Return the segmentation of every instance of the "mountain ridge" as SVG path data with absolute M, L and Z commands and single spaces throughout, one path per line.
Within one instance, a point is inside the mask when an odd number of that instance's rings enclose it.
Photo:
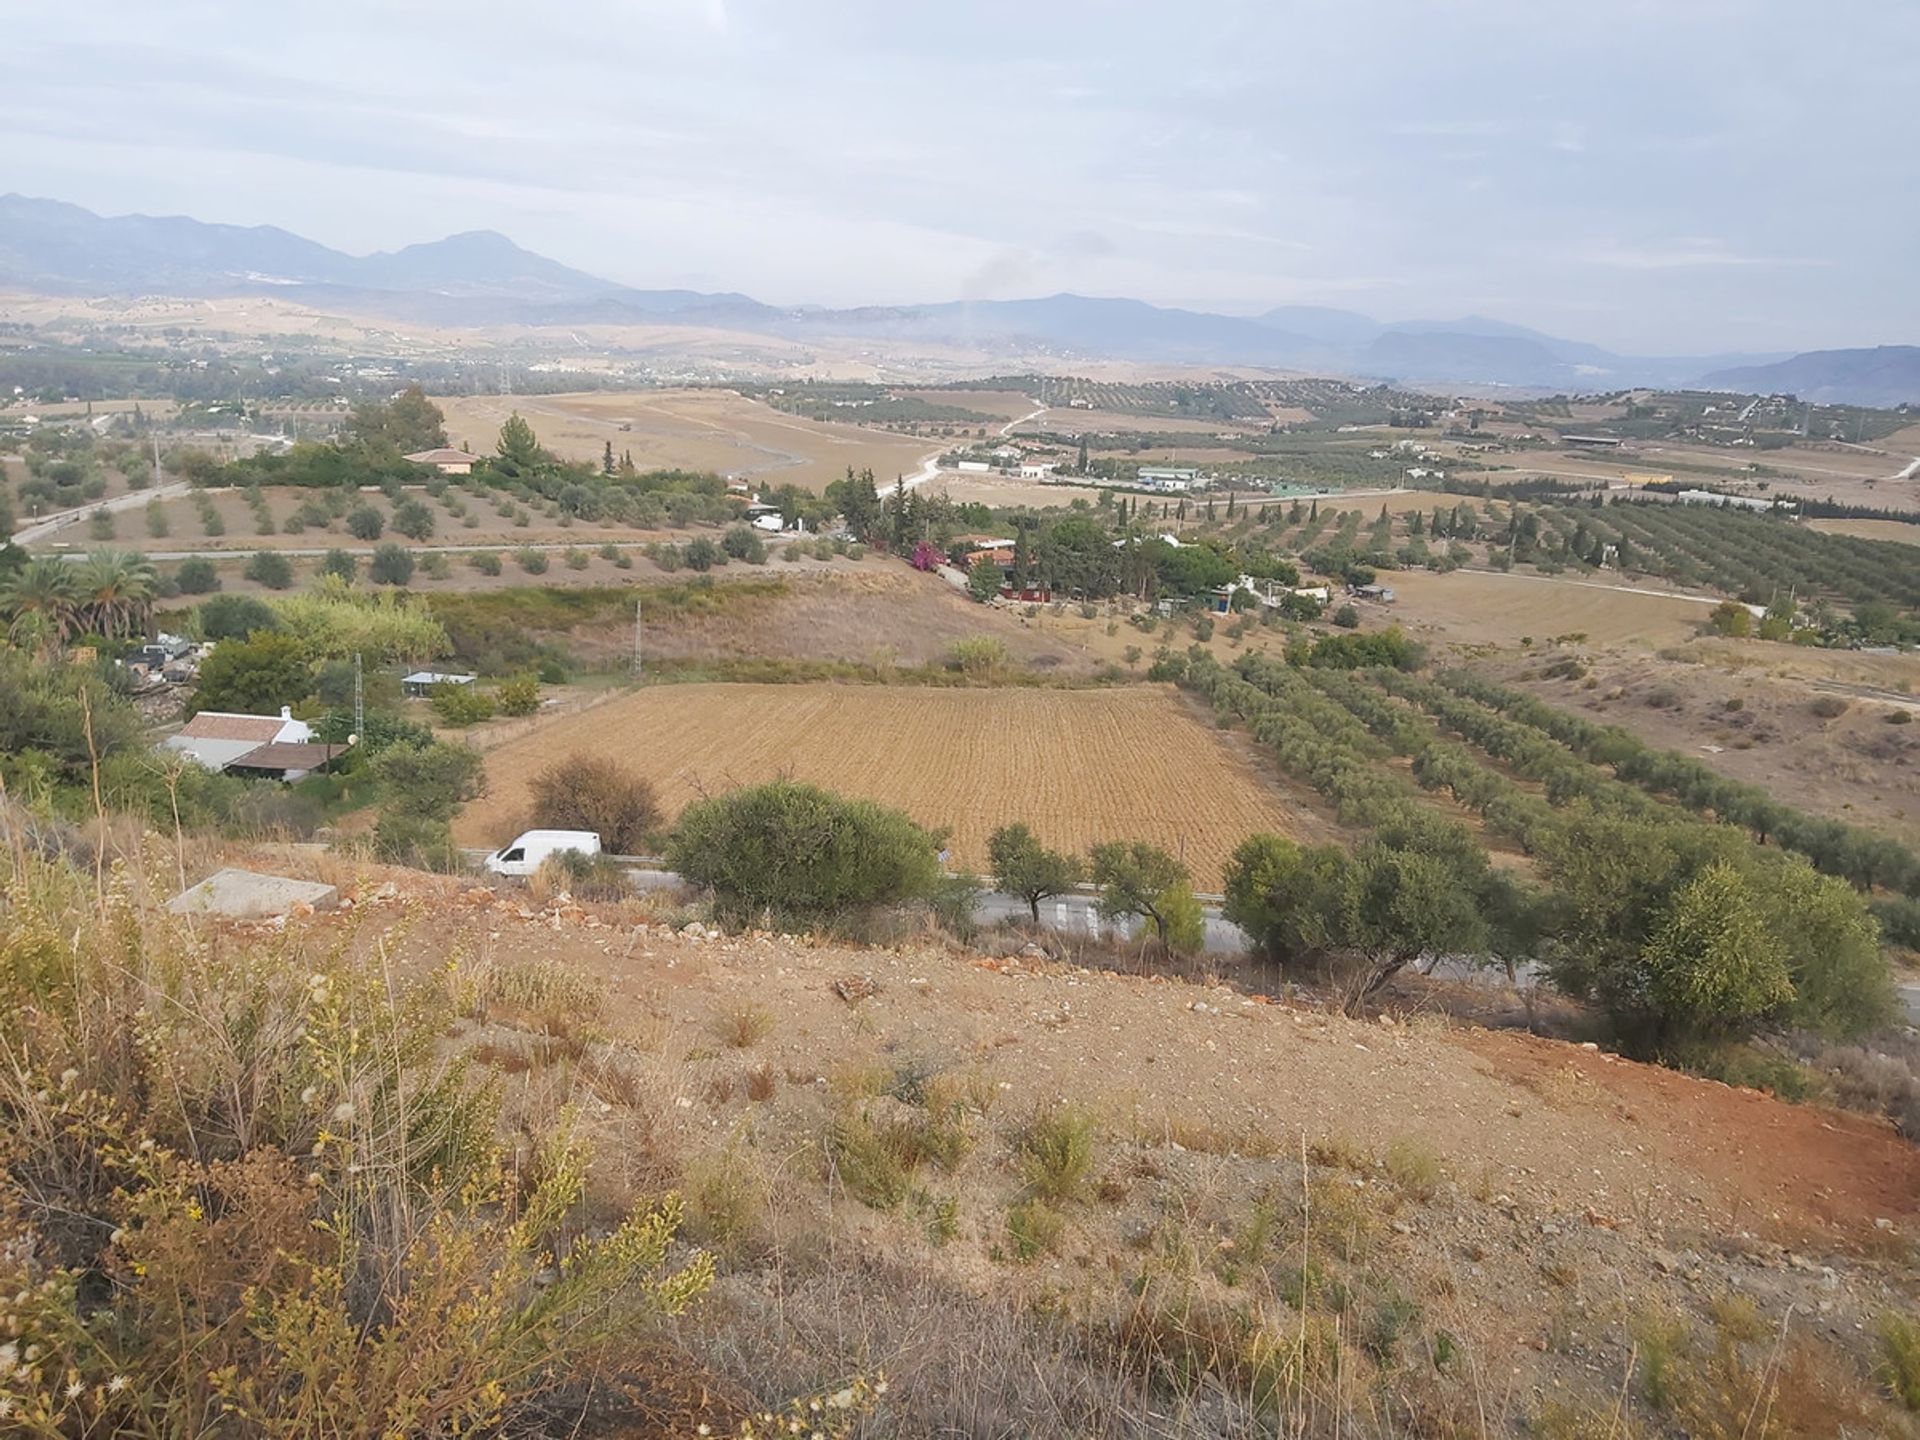
M 217 224 L 182 216 L 101 216 L 69 202 L 0 195 L 0 286 L 50 294 L 298 295 L 424 323 L 551 325 L 665 324 L 740 330 L 792 338 L 966 344 L 994 353 L 1292 369 L 1414 384 L 1460 384 L 1580 392 L 1656 387 L 1805 389 L 1805 398 L 1887 404 L 1920 400 L 1920 359 L 1916 346 L 1750 355 L 1630 356 L 1485 316 L 1390 322 L 1334 307 L 1289 305 L 1246 317 L 1066 292 L 1043 297 L 850 307 L 774 306 L 740 293 L 642 289 L 609 281 L 525 249 L 495 230 L 477 230 L 356 257 L 277 227 Z

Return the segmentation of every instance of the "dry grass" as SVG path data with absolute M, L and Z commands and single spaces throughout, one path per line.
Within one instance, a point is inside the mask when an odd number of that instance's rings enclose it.
M 913 471 L 938 442 L 790 415 L 727 390 L 662 390 L 506 397 L 462 396 L 439 398 L 451 443 L 491 452 L 502 423 L 517 410 L 533 427 L 543 445 L 565 459 L 599 462 L 609 441 L 618 455 L 630 451 L 639 469 L 680 468 L 746 475 L 765 485 L 795 483 L 817 491 L 844 474 L 847 466 L 872 469 L 884 487 L 896 473 Z
M 1297 814 L 1247 760 L 1199 722 L 1171 689 L 1143 686 L 1114 691 L 968 690 L 810 685 L 682 685 L 651 688 L 560 719 L 497 747 L 488 754 L 489 794 L 465 810 L 456 828 L 462 840 L 482 844 L 514 828 L 527 805 L 528 780 L 555 752 L 606 750 L 632 754 L 671 817 L 692 798 L 783 775 L 901 807 L 929 827 L 952 827 L 953 864 L 983 870 L 987 836 L 1010 818 L 1023 818 L 1048 845 L 1081 851 L 1102 840 L 1137 837 L 1184 855 L 1201 889 L 1216 889 L 1231 848 L 1253 831 L 1298 832 Z
M 772 1012 L 763 1006 L 748 1002 L 738 1002 L 724 1007 L 716 1014 L 712 1023 L 713 1034 L 725 1045 L 734 1049 L 749 1049 L 774 1032 L 777 1022 Z

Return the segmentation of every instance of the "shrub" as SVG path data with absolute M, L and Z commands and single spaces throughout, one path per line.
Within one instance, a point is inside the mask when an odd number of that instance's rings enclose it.
M 724 563 L 725 555 L 712 540 L 702 536 L 693 540 L 685 547 L 684 560 L 689 569 L 699 572 L 706 572 L 717 564 Z
M 208 594 L 220 590 L 221 584 L 216 570 L 210 559 L 194 558 L 181 563 L 175 575 L 175 582 L 181 594 L 192 595 Z
M 540 868 L 539 874 L 551 891 L 569 893 L 577 899 L 612 902 L 630 897 L 633 893 L 633 882 L 626 869 L 609 855 L 563 850 L 550 855 Z
M 1440 1162 L 1430 1147 L 1418 1140 L 1402 1137 L 1390 1143 L 1383 1158 L 1388 1174 L 1401 1189 L 1421 1200 L 1430 1199 L 1437 1190 L 1441 1176 Z
M 725 1007 L 714 1017 L 713 1028 L 716 1037 L 729 1048 L 747 1050 L 772 1033 L 776 1025 L 775 1017 L 771 1011 L 757 1004 L 742 1003 Z
M 361 504 L 348 514 L 345 522 L 349 533 L 358 539 L 367 542 L 378 540 L 384 531 L 385 525 L 380 513 L 369 505 Z
M 1907 1410 L 1920 1412 L 1920 1322 L 1890 1311 L 1882 1317 L 1878 1329 L 1882 1360 L 1881 1369 L 1893 1394 Z
M 369 567 L 369 578 L 376 584 L 404 586 L 412 579 L 415 563 L 413 555 L 407 548 L 391 542 L 378 546 L 372 555 Z
M 1356 607 L 1349 603 L 1336 608 L 1330 617 L 1333 624 L 1342 628 L 1351 629 L 1357 628 L 1360 622 L 1360 616 Z
M 717 914 L 736 923 L 764 913 L 810 924 L 857 910 L 924 897 L 940 882 L 938 840 L 902 813 L 867 801 L 846 799 L 810 786 L 781 780 L 697 802 L 684 811 L 668 846 L 669 865 L 691 883 L 714 890 Z
M 1008 665 L 1009 656 L 1005 643 L 996 637 L 986 636 L 972 636 L 956 641 L 949 651 L 949 665 L 971 678 L 988 679 L 1000 673 Z
M 549 567 L 549 555 L 544 551 L 528 546 L 523 546 L 515 552 L 515 561 L 525 573 L 537 575 L 546 573 Z
M 443 724 L 454 727 L 464 727 L 491 719 L 495 710 L 493 699 L 473 685 L 443 682 L 430 687 L 429 702 L 436 716 Z
M 396 532 L 416 541 L 423 542 L 433 535 L 435 527 L 435 517 L 428 508 L 417 500 L 410 498 L 400 502 L 393 511 L 392 524 Z
M 1818 718 L 1827 719 L 1837 718 L 1849 709 L 1849 701 L 1841 696 L 1833 695 L 1820 695 L 1810 702 L 1809 710 Z
M 496 702 L 501 713 L 508 716 L 521 717 L 535 714 L 540 707 L 539 682 L 535 676 L 527 675 L 501 682 L 496 691 Z
M 1017 1135 L 1017 1148 L 1022 1175 L 1033 1193 L 1055 1201 L 1074 1199 L 1083 1189 L 1094 1165 L 1095 1129 L 1092 1116 L 1074 1106 L 1058 1105 L 1036 1113 Z
M 893 1210 L 907 1198 L 912 1188 L 912 1151 L 909 1137 L 903 1127 L 877 1125 L 864 1114 L 847 1114 L 836 1118 L 828 1130 L 827 1151 L 833 1172 L 851 1195 L 870 1207 L 879 1210 Z
M 271 589 L 280 590 L 289 588 L 293 581 L 293 567 L 285 556 L 273 551 L 260 551 L 253 555 L 246 564 L 243 573 L 248 580 Z
M 472 552 L 468 557 L 468 563 L 474 569 L 484 575 L 497 577 L 502 571 L 502 563 L 499 553 L 490 551 Z
M 6 1376 L 10 1435 L 358 1435 L 404 1433 L 489 1434 L 548 1399 L 567 1410 L 602 1384 L 620 1348 L 706 1291 L 713 1264 L 697 1253 L 673 1266 L 677 1203 L 615 1215 L 591 1236 L 579 1232 L 589 1154 L 564 1121 L 536 1141 L 525 1165 L 510 1166 L 494 1138 L 503 1125 L 500 1089 L 472 1083 L 442 1039 L 455 1017 L 447 985 L 436 976 L 409 987 L 321 948 L 208 936 L 202 956 L 139 924 L 71 925 L 72 877 L 41 869 L 10 891 L 10 939 L 32 936 L 33 963 L 9 967 L 0 986 L 0 1047 L 14 1060 L 0 1079 L 0 1125 L 12 1163 L 0 1175 L 0 1286 L 9 1298 L 10 1336 L 32 1336 L 41 1384 L 23 1388 L 24 1366 Z M 164 1043 L 155 1043 L 152 1016 L 169 1014 Z
M 327 550 L 320 563 L 319 574 L 324 577 L 335 577 L 351 585 L 358 577 L 358 558 L 351 553 L 338 547 Z
M 534 776 L 530 785 L 533 823 L 545 828 L 585 830 L 599 834 L 605 851 L 630 854 L 643 852 L 662 818 L 651 783 L 612 758 L 577 753 L 555 761 Z
M 1008 1211 L 1007 1230 L 1014 1257 L 1023 1263 L 1051 1253 L 1056 1249 L 1065 1229 L 1065 1218 L 1044 1200 L 1036 1196 L 1015 1204 Z

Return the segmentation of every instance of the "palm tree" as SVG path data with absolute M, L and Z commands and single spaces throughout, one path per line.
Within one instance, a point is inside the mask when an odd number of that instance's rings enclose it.
M 145 631 L 153 597 L 155 576 L 152 564 L 142 556 L 130 552 L 98 551 L 89 556 L 77 583 L 78 599 L 89 624 L 110 641 Z
M 16 643 L 33 645 L 62 642 L 71 634 L 78 616 L 79 594 L 74 567 L 63 561 L 42 557 L 32 559 L 0 584 L 0 612 L 8 626 L 9 639 Z

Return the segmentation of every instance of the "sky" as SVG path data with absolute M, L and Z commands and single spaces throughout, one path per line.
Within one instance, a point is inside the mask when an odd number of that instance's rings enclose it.
M 89 0 L 85 25 L 44 4 L 10 16 L 0 94 L 0 189 L 71 201 L 109 215 L 133 212 L 282 227 L 356 254 L 483 228 L 592 273 L 639 287 L 742 291 L 774 304 L 886 304 L 1081 292 L 1248 314 L 1281 304 L 1335 305 L 1393 321 L 1481 314 L 1637 354 L 1699 354 L 1920 342 L 1920 125 L 1912 101 L 1920 6 L 1909 0 L 1446 0 L 1126 0 L 560 0 L 412 0 L 285 6 L 215 0 Z

